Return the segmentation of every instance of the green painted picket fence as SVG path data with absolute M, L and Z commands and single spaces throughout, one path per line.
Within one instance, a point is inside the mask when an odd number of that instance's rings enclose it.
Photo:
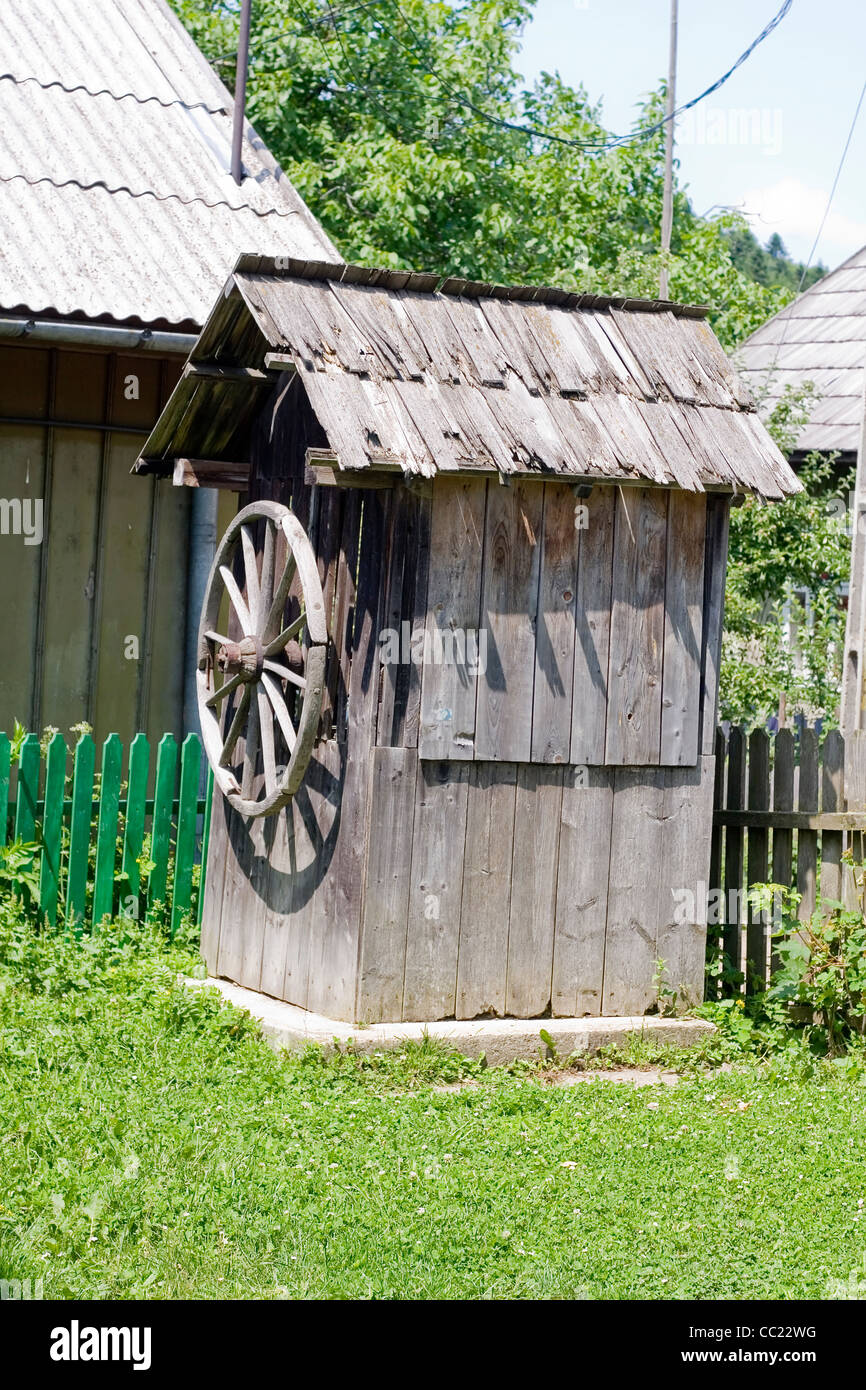
M 67 796 L 67 769 L 70 752 L 61 733 L 54 734 L 43 755 L 39 736 L 30 732 L 20 744 L 14 800 L 10 798 L 12 764 L 10 739 L 0 733 L 0 846 L 15 841 L 39 844 L 33 863 L 38 875 L 38 910 L 40 921 L 66 927 L 79 934 L 117 914 L 130 899 L 137 905 L 142 891 L 141 857 L 149 822 L 151 868 L 146 880 L 146 912 L 151 912 L 159 902 L 169 911 L 172 936 L 192 903 L 194 865 L 199 852 L 205 866 L 213 778 L 209 768 L 205 800 L 198 800 L 203 750 L 197 736 L 189 733 L 180 749 L 178 785 L 178 744 L 172 735 L 164 734 L 157 747 L 153 799 L 147 796 L 151 756 L 149 740 L 139 731 L 130 744 L 125 796 L 121 797 L 123 746 L 118 734 L 110 734 L 102 746 L 99 782 L 95 782 L 96 748 L 89 734 L 79 739 L 72 752 L 71 796 Z M 203 866 L 198 898 L 199 917 L 203 893 Z M 88 913 L 88 885 L 93 889 Z M 90 852 L 95 843 L 95 864 Z M 119 840 L 120 816 L 124 818 Z

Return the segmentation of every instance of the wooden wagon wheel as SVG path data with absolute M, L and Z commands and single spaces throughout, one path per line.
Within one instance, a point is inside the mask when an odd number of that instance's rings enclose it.
M 216 782 L 233 807 L 245 817 L 274 814 L 291 799 L 301 783 L 315 743 L 324 689 L 327 630 L 324 601 L 315 555 L 305 531 L 288 507 L 267 500 L 250 504 L 237 514 L 220 542 L 209 577 L 199 631 L 197 671 L 198 708 L 205 750 Z M 226 594 L 231 618 L 224 627 L 236 629 L 236 638 L 218 628 Z M 261 547 L 257 554 L 255 534 L 263 532 Z M 277 559 L 285 541 L 285 560 Z

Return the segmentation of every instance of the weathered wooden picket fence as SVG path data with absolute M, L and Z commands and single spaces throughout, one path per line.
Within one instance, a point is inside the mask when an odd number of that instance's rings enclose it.
M 843 860 L 843 851 L 851 848 L 855 863 L 863 863 L 866 828 L 866 740 L 860 732 L 846 739 L 836 730 L 820 740 L 815 728 L 783 729 L 772 737 L 762 729 L 748 734 L 734 726 L 727 737 L 721 730 L 717 731 L 713 836 L 709 885 L 710 952 L 716 944 L 734 970 L 743 974 L 747 991 L 760 990 L 774 967 L 771 921 L 747 902 L 748 889 L 756 883 L 771 882 L 794 888 L 801 895 L 799 918 L 806 921 L 823 899 L 854 905 L 852 872 Z
M 211 783 L 208 777 L 206 798 L 198 799 L 203 760 L 200 741 L 193 733 L 186 737 L 179 754 L 175 737 L 165 733 L 156 751 L 152 798 L 148 796 L 152 753 L 146 736 L 139 732 L 131 742 L 125 780 L 123 746 L 117 734 L 110 734 L 103 744 L 98 774 L 94 739 L 85 734 L 70 751 L 62 734 L 56 733 L 43 749 L 37 734 L 27 734 L 13 759 L 9 736 L 0 733 L 0 846 L 13 841 L 38 844 L 32 864 L 38 875 L 38 911 L 40 919 L 81 933 L 119 912 L 139 916 L 139 898 L 145 912 L 153 912 L 160 903 L 169 912 L 172 935 L 193 904 L 193 869 L 198 858 L 205 864 Z M 143 875 L 140 860 L 146 847 L 149 867 Z M 71 763 L 71 795 L 67 795 Z

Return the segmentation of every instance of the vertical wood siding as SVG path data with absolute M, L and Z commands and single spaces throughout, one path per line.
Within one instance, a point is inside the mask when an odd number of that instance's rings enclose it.
M 98 741 L 115 731 L 126 743 L 140 727 L 154 740 L 166 729 L 182 735 L 183 641 L 186 607 L 188 495 L 168 482 L 129 474 L 140 446 L 166 400 L 180 366 L 153 356 L 37 348 L 7 343 L 0 346 L 0 498 L 43 500 L 42 545 L 25 545 L 23 535 L 0 535 L 0 584 L 16 601 L 0 610 L 0 644 L 15 656 L 0 687 L 0 724 L 10 727 L 15 718 L 35 729 L 52 724 L 67 733 L 79 720 L 91 723 Z M 138 378 L 138 399 L 127 399 L 126 383 L 131 374 Z M 129 638 L 138 641 L 138 659 L 127 655 Z

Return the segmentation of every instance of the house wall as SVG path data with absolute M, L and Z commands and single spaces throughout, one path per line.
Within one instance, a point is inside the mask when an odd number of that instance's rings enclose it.
M 0 729 L 11 730 L 15 718 L 34 730 L 51 723 L 65 732 L 79 720 L 91 722 L 98 740 L 115 731 L 126 741 L 140 728 L 155 740 L 166 731 L 182 734 L 183 658 L 189 503 L 188 491 L 129 472 L 179 373 L 181 361 L 148 353 L 133 354 L 52 348 L 9 342 L 0 344 L 0 499 L 43 500 L 42 544 L 26 544 L 22 534 L 0 534 L 0 643 L 7 654 L 0 689 Z M 235 509 L 237 498 L 230 495 L 222 509 Z

